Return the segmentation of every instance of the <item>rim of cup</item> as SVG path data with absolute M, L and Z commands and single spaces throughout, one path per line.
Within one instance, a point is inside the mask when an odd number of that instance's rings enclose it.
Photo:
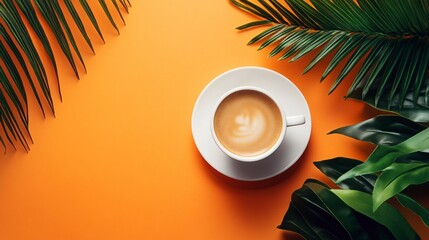
M 283 141 L 286 133 L 287 125 L 286 117 L 283 109 L 276 99 L 270 94 L 265 90 L 261 88 L 253 86 L 243 86 L 237 87 L 232 89 L 228 91 L 220 97 L 216 104 L 212 113 L 210 126 L 211 128 L 211 134 L 217 145 L 223 152 L 233 159 L 244 162 L 254 162 L 262 160 L 266 158 L 275 152 Z M 236 154 L 230 151 L 225 147 L 223 145 L 218 138 L 214 126 L 214 120 L 217 110 L 220 105 L 227 97 L 236 92 L 243 91 L 245 90 L 256 91 L 263 94 L 272 100 L 280 111 L 282 120 L 282 127 L 281 132 L 278 138 L 273 146 L 268 150 L 261 154 L 254 156 L 244 156 Z

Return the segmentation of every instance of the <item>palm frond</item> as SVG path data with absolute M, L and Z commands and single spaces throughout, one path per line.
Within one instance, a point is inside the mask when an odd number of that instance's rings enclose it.
M 373 104 L 377 107 L 387 110 L 397 111 L 403 108 L 405 103 L 409 109 L 409 97 L 412 96 L 412 107 L 419 107 L 422 103 L 425 109 L 429 107 L 429 78 L 427 78 L 429 66 L 429 2 L 425 0 L 403 1 L 379 0 L 310 0 L 310 2 L 302 0 L 285 0 L 284 4 L 276 0 L 231 0 L 232 4 L 242 10 L 254 15 L 258 20 L 238 27 L 239 30 L 267 26 L 268 28 L 249 41 L 249 44 L 259 43 L 261 49 L 273 44 L 273 49 L 268 56 L 280 56 L 280 60 L 287 59 L 294 62 L 311 52 L 317 52 L 303 72 L 306 73 L 327 57 L 333 56 L 321 77 L 322 80 L 332 73 L 334 69 L 339 68 L 341 62 L 345 62 L 330 89 L 330 93 L 337 88 L 353 68 L 359 68 L 345 97 L 352 96 L 365 101 L 369 98 L 373 98 Z M 421 92 L 426 96 L 423 103 L 419 101 Z
M 82 37 L 90 49 L 95 52 L 91 39 L 83 22 L 83 17 L 87 17 L 103 41 L 104 39 L 96 18 L 87 0 L 78 0 L 83 11 L 78 10 L 76 1 L 68 0 L 55 0 L 51 1 L 39 0 L 0 0 L 0 54 L 1 58 L 0 73 L 0 142 L 6 150 L 8 143 L 14 147 L 17 141 L 27 150 L 29 149 L 28 138 L 32 141 L 28 127 L 28 94 L 35 97 L 42 112 L 45 116 L 45 104 L 48 104 L 50 111 L 54 114 L 54 104 L 49 83 L 51 76 L 47 75 L 46 66 L 53 67 L 59 90 L 59 79 L 56 59 L 51 45 L 56 40 L 78 79 L 80 70 L 79 65 L 86 71 L 84 60 L 75 38 Z M 120 5 L 114 0 L 109 3 L 103 0 L 98 1 L 104 13 L 112 25 L 119 33 L 119 29 L 115 21 L 116 16 L 111 15 L 114 8 L 119 16 L 125 24 L 121 11 L 124 10 L 128 12 L 131 5 L 129 1 L 120 0 Z M 32 32 L 42 44 L 39 50 L 35 45 Z M 45 51 L 48 56 L 48 60 L 42 60 L 38 51 Z M 52 31 L 54 39 L 47 38 L 46 30 Z M 72 31 L 71 24 L 75 24 L 80 31 L 76 32 Z M 30 87 L 30 92 L 24 88 L 26 81 Z M 67 20 L 67 16 L 71 16 L 72 22 Z M 44 20 L 47 24 L 41 24 Z M 75 59 L 78 58 L 78 64 Z

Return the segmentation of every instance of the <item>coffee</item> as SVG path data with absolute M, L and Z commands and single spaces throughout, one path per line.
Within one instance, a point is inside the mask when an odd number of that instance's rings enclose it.
M 239 156 L 250 157 L 261 155 L 271 149 L 277 142 L 282 133 L 283 123 L 282 114 L 276 103 L 268 96 L 258 91 L 245 89 L 247 90 L 240 90 L 229 95 L 222 101 L 215 112 L 213 125 L 216 136 L 224 148 L 233 153 Z

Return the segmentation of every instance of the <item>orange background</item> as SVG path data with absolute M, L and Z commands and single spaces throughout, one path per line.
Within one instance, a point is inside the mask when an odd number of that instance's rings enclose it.
M 313 161 L 343 156 L 365 159 L 372 146 L 340 136 L 326 134 L 331 130 L 366 119 L 377 114 L 363 104 L 342 99 L 346 89 L 342 87 L 331 96 L 327 95 L 332 76 L 319 85 L 319 79 L 326 61 L 303 77 L 301 73 L 311 56 L 292 64 L 267 57 L 268 51 L 257 52 L 257 46 L 246 46 L 247 41 L 261 30 L 239 32 L 234 28 L 255 19 L 235 8 L 227 1 L 148 1 L 134 0 L 130 15 L 125 15 L 127 26 L 120 25 L 121 35 L 117 36 L 98 8 L 93 8 L 100 20 L 106 41 L 105 46 L 91 29 L 97 55 L 93 56 L 80 40 L 89 73 L 81 75 L 81 81 L 74 78 L 72 70 L 63 62 L 64 58 L 57 50 L 64 102 L 60 102 L 58 93 L 54 91 L 56 117 L 49 115 L 44 119 L 33 98 L 30 109 L 30 129 L 35 142 L 27 154 L 22 149 L 7 152 L 0 162 L 0 239 L 8 240 L 23 239 L 57 240 L 118 239 L 296 239 L 295 235 L 276 229 L 287 209 L 292 192 L 301 186 L 306 178 L 316 178 L 329 182 L 313 165 Z M 280 72 L 296 84 L 306 97 L 312 114 L 313 128 L 308 148 L 297 164 L 281 175 L 266 181 L 249 183 L 236 181 L 223 176 L 211 168 L 200 155 L 194 144 L 191 132 L 191 115 L 195 101 L 202 90 L 216 75 L 233 68 L 251 65 L 265 67 Z M 422 235 L 429 235 L 418 220 L 406 212 Z

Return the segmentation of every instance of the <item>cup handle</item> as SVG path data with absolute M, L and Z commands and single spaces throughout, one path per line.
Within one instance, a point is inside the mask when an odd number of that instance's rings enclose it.
M 305 116 L 301 115 L 296 115 L 298 116 L 291 116 L 286 118 L 287 125 L 288 127 L 291 126 L 301 125 L 305 123 Z

